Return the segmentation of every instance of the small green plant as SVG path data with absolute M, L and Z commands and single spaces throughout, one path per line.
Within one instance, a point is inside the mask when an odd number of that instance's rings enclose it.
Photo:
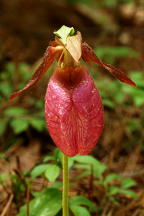
M 20 197 L 27 197 L 27 193 L 29 193 L 30 200 L 26 200 L 26 204 L 21 207 L 19 212 L 16 216 L 26 216 L 28 211 L 30 216 L 42 216 L 44 215 L 57 216 L 61 215 L 62 207 L 61 203 L 62 199 L 62 183 L 61 179 L 62 167 L 62 154 L 60 150 L 56 149 L 52 155 L 48 155 L 44 157 L 40 163 L 33 168 L 33 169 L 23 173 L 16 171 L 11 175 L 7 173 L 0 175 L 0 184 L 6 186 L 10 180 L 11 181 L 12 189 L 14 196 L 15 201 L 19 207 Z M 90 216 L 91 213 L 102 212 L 102 207 L 106 202 L 111 201 L 116 206 L 119 202 L 119 195 L 128 198 L 137 198 L 136 194 L 133 190 L 132 187 L 136 186 L 136 182 L 131 178 L 125 178 L 118 174 L 112 173 L 106 174 L 108 171 L 108 167 L 93 157 L 89 155 L 85 156 L 81 156 L 77 155 L 77 156 L 69 158 L 69 169 L 77 171 L 81 170 L 80 174 L 76 176 L 75 180 L 76 184 L 82 180 L 80 179 L 87 178 L 87 182 L 91 175 L 93 176 L 92 181 L 93 187 L 97 186 L 103 188 L 102 200 L 97 204 L 93 202 L 87 197 L 83 194 L 71 196 L 69 199 L 69 204 L 70 210 L 74 216 Z M 48 181 L 48 186 L 44 186 L 41 191 L 34 191 L 32 186 L 34 181 L 39 178 L 43 178 L 47 183 Z
M 49 187 L 41 192 L 32 192 L 34 197 L 30 203 L 30 216 L 41 216 L 48 213 L 52 216 L 59 215 L 58 213 L 62 211 L 61 200 L 61 190 L 62 184 L 60 180 L 60 174 L 62 170 L 62 154 L 60 150 L 56 149 L 53 156 L 47 156 L 43 158 L 43 163 L 38 165 L 34 167 L 30 173 L 31 179 L 33 180 L 38 177 L 42 177 L 46 179 L 52 184 Z M 82 178 L 87 178 L 93 174 L 93 184 L 99 185 L 99 186 L 104 188 L 103 198 L 99 206 L 103 206 L 103 202 L 111 201 L 117 205 L 119 201 L 118 200 L 118 196 L 123 196 L 127 197 L 136 198 L 137 197 L 136 193 L 132 190 L 132 187 L 136 186 L 136 182 L 130 178 L 125 178 L 117 174 L 113 173 L 106 175 L 104 174 L 108 171 L 108 167 L 93 157 L 89 155 L 85 156 L 76 156 L 69 159 L 69 168 L 76 170 L 78 169 L 83 171 L 76 178 L 77 182 Z M 100 208 L 87 198 L 81 195 L 79 196 L 76 195 L 69 198 L 69 204 L 71 212 L 73 212 L 74 216 L 90 216 L 92 212 L 99 212 Z M 20 208 L 20 212 L 17 216 L 24 216 L 26 213 L 26 205 Z M 48 207 L 48 206 L 51 206 L 51 212 Z M 46 200 L 43 203 L 42 200 Z
M 16 135 L 16 137 L 15 138 L 19 136 L 22 132 L 25 132 L 32 128 L 39 132 L 41 132 L 45 130 L 46 129 L 43 112 L 40 110 L 42 110 L 44 105 L 42 100 L 37 98 L 38 97 L 32 97 L 30 94 L 26 101 L 22 102 L 18 100 L 14 105 L 15 106 L 11 107 L 9 102 L 8 99 L 9 96 L 11 91 L 14 91 L 14 87 L 15 85 L 21 87 L 31 75 L 30 71 L 33 71 L 32 67 L 30 67 L 25 63 L 20 63 L 19 65 L 15 65 L 15 64 L 10 62 L 5 65 L 4 69 L 0 74 L 0 99 L 1 105 L 0 112 L 1 110 L 0 119 L 0 136 L 2 137 L 6 137 L 5 135 L 7 132 L 8 128 L 12 128 L 10 135 L 7 137 L 12 136 L 8 139 L 12 141 L 9 142 L 15 142 L 13 136 L 11 135 L 12 133 Z M 33 107 L 35 107 L 35 112 L 33 112 Z M 17 73 L 16 77 L 14 74 Z M 35 115 L 32 114 L 35 113 Z
M 133 104 L 137 107 L 142 107 L 144 104 L 144 96 L 143 98 L 144 90 L 143 84 L 144 82 L 144 77 L 143 72 L 135 71 L 136 72 L 131 72 L 130 76 L 137 84 L 137 88 L 131 88 L 128 86 L 124 86 L 120 84 L 122 83 L 116 82 L 112 82 L 107 78 L 108 79 L 99 80 L 99 82 L 97 84 L 100 90 L 100 93 L 103 99 L 103 104 L 107 107 L 112 108 L 110 109 L 115 109 L 118 105 L 125 106 L 125 108 L 129 108 L 128 107 L 133 105 Z M 108 92 L 107 87 L 108 85 L 109 90 Z M 113 96 L 113 95 L 115 95 L 114 99 Z
M 138 57 L 138 53 L 134 50 L 128 47 L 124 46 L 107 46 L 101 47 L 103 46 L 97 46 L 95 49 L 95 51 L 99 57 L 103 60 L 108 62 L 110 64 L 114 64 L 118 58 L 135 57 L 135 58 Z
M 124 194 L 130 197 L 135 198 L 136 198 L 136 193 L 130 188 L 136 185 L 136 183 L 133 179 L 129 178 L 125 178 L 118 174 L 112 173 L 109 174 L 105 176 L 104 174 L 108 169 L 108 167 L 104 164 L 98 161 L 98 160 L 91 156 L 87 155 L 88 156 L 76 156 L 71 160 L 75 160 L 74 161 L 79 163 L 73 166 L 75 166 L 75 167 L 83 170 L 82 174 L 81 174 L 76 178 L 80 179 L 86 176 L 94 175 L 93 176 L 93 183 L 101 186 L 105 189 L 104 198 L 104 199 L 108 199 L 112 200 L 116 202 L 116 198 L 115 195 L 122 194 Z

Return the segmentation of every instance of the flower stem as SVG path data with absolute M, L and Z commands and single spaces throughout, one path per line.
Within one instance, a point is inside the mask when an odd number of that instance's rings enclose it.
M 68 167 L 68 156 L 64 154 L 63 155 L 63 191 L 62 198 L 62 202 L 63 216 L 67 216 L 69 215 L 68 208 L 68 190 L 69 186 Z

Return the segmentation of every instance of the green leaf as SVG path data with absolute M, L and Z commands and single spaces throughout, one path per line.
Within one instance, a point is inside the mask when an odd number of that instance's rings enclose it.
M 140 106 L 144 105 L 144 100 L 139 94 L 139 98 L 138 96 L 134 98 L 135 103 L 137 107 L 142 107 Z
M 133 82 L 136 82 L 138 86 L 138 87 L 142 87 L 142 88 L 144 91 L 143 86 L 144 79 L 144 75 L 141 71 L 139 72 L 140 71 L 136 71 L 130 74 L 132 79 L 135 81 Z
M 133 191 L 131 190 L 121 189 L 120 188 L 119 193 L 127 195 L 129 197 L 133 198 L 137 198 L 137 194 Z
M 51 185 L 51 188 L 55 188 L 58 189 L 63 187 L 63 183 L 61 182 L 57 182 L 59 181 L 55 182 Z
M 12 91 L 11 85 L 6 81 L 5 83 L 4 81 L 0 83 L 0 92 L 6 97 L 8 97 Z
M 2 173 L 0 176 L 0 184 L 4 184 L 8 181 L 9 177 L 8 173 Z
M 133 118 L 131 119 L 129 119 L 127 123 L 127 128 L 126 128 L 129 133 L 133 133 L 135 131 L 140 131 L 142 126 L 141 123 L 141 119 Z
M 74 215 L 75 216 L 90 216 L 90 214 L 88 210 L 84 207 L 79 206 L 75 205 L 77 206 L 74 205 L 71 205 L 70 208 Z
M 30 215 L 28 216 L 54 216 L 60 211 L 61 207 L 61 193 L 60 191 L 56 189 L 50 189 L 52 188 L 48 189 L 39 194 L 39 195 L 37 194 L 36 198 L 31 201 L 30 201 L 29 205 L 30 209 Z M 27 215 L 26 210 L 26 205 L 20 208 L 20 213 L 16 216 L 25 216 Z
M 5 153 L 0 153 L 0 158 L 5 158 L 6 157 Z
M 68 167 L 69 169 L 73 167 L 74 163 L 74 161 L 72 157 L 69 157 L 68 160 Z
M 93 165 L 89 164 L 83 164 L 79 163 L 81 164 L 75 164 L 75 168 L 81 169 L 85 169 L 89 171 L 91 170 L 91 166 Z
M 50 160 L 53 160 L 53 156 L 45 156 L 43 160 L 43 162 L 46 162 Z
M 137 184 L 133 179 L 129 178 L 125 179 L 122 181 L 122 183 L 121 187 L 125 189 L 132 187 L 137 185 Z
M 57 163 L 62 162 L 62 153 L 60 149 L 58 148 L 56 148 L 54 152 L 54 158 Z
M 116 6 L 118 3 L 116 0 L 104 0 L 103 4 L 105 4 L 103 5 L 109 8 L 112 8 Z
M 77 179 L 80 179 L 85 177 L 86 176 L 90 176 L 91 173 L 90 170 L 85 170 L 87 171 L 84 171 L 77 176 Z
M 29 71 L 31 70 L 28 65 L 29 64 L 24 63 L 20 63 L 18 66 L 18 68 L 19 72 L 23 79 L 23 81 L 27 81 L 31 76 L 31 73 Z
M 98 178 L 102 178 L 103 173 L 106 171 L 107 167 L 106 165 L 101 163 L 100 165 L 96 165 L 92 168 L 94 168 L 93 175 Z
M 31 172 L 31 177 L 34 178 L 35 178 L 43 174 L 47 168 L 48 165 L 46 164 L 41 164 L 33 168 L 33 170 Z
M 80 163 L 86 163 L 86 165 L 82 166 L 86 169 L 90 169 L 93 168 L 93 172 L 94 176 L 99 177 L 97 178 L 101 178 L 102 175 L 107 168 L 108 167 L 104 164 L 100 162 L 93 157 L 89 155 L 83 156 L 78 155 L 74 157 L 73 156 L 73 160 L 74 160 Z M 93 165 L 92 167 L 87 165 L 89 164 Z
M 81 205 L 84 205 L 88 207 L 91 212 L 92 212 L 96 211 L 96 207 L 90 200 L 83 196 L 74 196 L 70 198 L 70 205 L 75 205 L 73 206 L 79 205 L 77 206 Z
M 114 109 L 116 106 L 116 104 L 112 101 L 108 99 L 105 99 L 104 97 L 103 101 L 103 105 L 108 107 L 112 109 Z
M 101 163 L 93 157 L 89 155 L 81 156 L 82 155 L 78 155 L 74 157 L 73 156 L 73 160 L 78 162 L 81 163 L 91 164 L 95 165 L 97 163 Z
M 30 119 L 29 120 L 30 124 L 34 127 L 33 128 L 37 129 L 36 130 L 41 132 L 41 130 L 42 132 L 45 127 L 45 123 L 44 119 L 40 118 L 32 118 Z
M 110 174 L 107 176 L 106 177 L 104 181 L 104 184 L 109 184 L 111 181 L 116 180 L 120 180 L 121 179 L 120 175 L 113 173 L 111 174 Z
M 45 171 L 45 176 L 50 182 L 54 182 L 59 175 L 60 171 L 60 168 L 56 165 L 47 165 L 47 167 Z
M 98 46 L 93 50 L 95 50 L 97 55 L 103 60 L 106 60 L 108 63 L 113 64 L 116 59 L 117 58 L 122 57 L 120 58 L 129 57 L 137 57 L 138 55 L 138 53 L 134 50 L 128 47 L 124 46 L 111 46 L 103 47 L 99 46 L 98 48 Z
M 29 123 L 27 119 L 21 118 L 15 118 L 17 119 L 13 119 L 10 123 L 10 124 L 13 129 L 16 135 L 17 134 L 18 134 L 22 132 L 27 130 L 29 125 Z
M 15 69 L 15 64 L 11 62 L 10 62 L 6 64 L 5 69 L 6 71 L 12 75 L 12 73 L 15 71 L 16 67 Z
M 130 96 L 133 100 L 136 106 L 141 107 L 143 104 L 144 106 L 144 99 L 143 95 L 144 89 L 143 85 L 144 81 L 144 77 L 143 73 L 139 72 L 133 72 L 131 75 L 132 80 L 136 83 L 138 87 L 136 88 L 131 88 L 126 85 L 123 85 L 122 88 L 123 92 L 130 95 Z
M 4 111 L 4 113 L 5 115 L 13 117 L 13 116 L 17 116 L 15 117 L 27 114 L 27 110 L 23 108 L 19 107 L 10 107 L 8 108 Z
M 94 184 L 103 186 L 103 181 L 99 180 L 95 180 L 97 181 L 94 181 Z
M 110 196 L 112 197 L 109 197 L 109 201 L 110 199 L 113 203 L 113 204 L 118 206 L 120 204 L 120 200 L 119 202 L 114 196 Z
M 116 186 L 110 186 L 109 185 L 108 192 L 110 196 L 118 194 L 120 190 L 120 188 Z
M 55 35 L 61 38 L 62 41 L 65 45 L 67 37 L 70 36 L 74 35 L 75 31 L 73 27 L 68 27 L 64 25 L 59 29 L 59 30 L 54 32 Z

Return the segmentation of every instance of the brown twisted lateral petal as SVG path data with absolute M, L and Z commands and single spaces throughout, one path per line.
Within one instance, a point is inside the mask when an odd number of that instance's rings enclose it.
M 55 59 L 57 53 L 61 50 L 55 47 L 50 46 L 46 49 L 42 62 L 35 72 L 32 77 L 24 88 L 14 93 L 10 96 L 10 100 L 13 99 L 18 96 L 22 93 L 24 92 L 37 83 L 46 72 L 51 65 Z
M 82 57 L 84 61 L 88 62 L 92 62 L 97 64 L 103 67 L 107 70 L 116 78 L 122 82 L 126 83 L 136 88 L 137 87 L 135 83 L 128 77 L 127 76 L 124 72 L 119 69 L 115 67 L 110 65 L 103 62 L 97 57 L 92 49 L 88 44 L 84 42 L 83 44 L 82 42 Z

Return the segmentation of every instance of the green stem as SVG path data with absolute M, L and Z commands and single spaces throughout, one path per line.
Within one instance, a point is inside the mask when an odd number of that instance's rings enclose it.
M 68 155 L 67 157 L 64 153 L 63 156 L 63 191 L 62 200 L 63 216 L 67 216 L 69 215 L 68 208 L 68 192 L 69 184 L 68 169 Z

